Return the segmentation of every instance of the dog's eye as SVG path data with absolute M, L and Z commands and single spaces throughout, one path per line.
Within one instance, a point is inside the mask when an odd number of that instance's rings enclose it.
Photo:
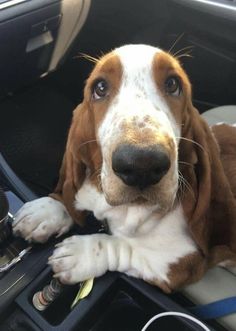
M 181 84 L 178 78 L 173 76 L 167 79 L 165 83 L 165 90 L 167 94 L 175 96 L 179 96 L 181 92 Z
M 93 94 L 93 99 L 96 100 L 106 97 L 108 94 L 108 83 L 104 80 L 99 80 L 94 84 L 93 89 L 92 96 Z

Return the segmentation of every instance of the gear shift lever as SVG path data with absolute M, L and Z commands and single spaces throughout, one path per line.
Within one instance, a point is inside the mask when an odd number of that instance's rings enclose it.
M 19 238 L 14 238 L 12 235 L 12 229 L 11 225 L 12 217 L 9 212 L 9 206 L 7 198 L 3 190 L 0 187 L 0 275 L 8 270 L 17 263 L 31 250 L 31 246 L 29 246 L 26 242 Z

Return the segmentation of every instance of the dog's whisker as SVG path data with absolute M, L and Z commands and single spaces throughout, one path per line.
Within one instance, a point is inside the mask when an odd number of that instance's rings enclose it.
M 206 153 L 207 153 L 203 146 L 197 142 L 191 139 L 183 137 L 175 137 L 178 139 L 184 140 L 192 143 L 196 145 L 200 148 Z
M 102 167 L 99 167 L 99 168 L 94 171 L 94 172 L 90 174 L 90 177 L 97 177 L 98 181 L 98 184 L 100 188 L 102 188 L 101 177 L 101 171 Z
M 182 194 L 184 194 L 184 190 L 181 188 L 186 188 L 192 196 L 196 202 L 196 199 L 193 191 L 191 186 L 188 182 L 184 177 L 180 171 L 179 172 L 180 188 Z M 183 184 L 183 186 L 180 185 Z
M 172 55 L 175 57 L 179 56 L 177 55 L 180 54 L 182 52 L 189 50 L 190 51 L 195 47 L 193 46 L 187 46 L 177 51 Z
M 194 57 L 190 54 L 192 53 L 186 53 L 182 54 L 180 54 L 180 55 L 175 57 L 178 59 L 179 59 L 183 57 L 187 57 L 192 58 Z
M 171 52 L 179 41 L 182 39 L 185 33 L 184 31 L 182 34 L 178 36 L 168 51 L 168 53 L 172 53 Z
M 182 161 L 179 160 L 178 163 L 186 165 L 193 167 L 194 167 L 194 165 L 188 162 Z
M 92 174 L 92 176 L 96 175 L 98 172 L 98 176 L 102 175 L 101 174 L 101 171 L 102 167 L 100 166 L 99 168 L 95 170 Z
M 105 54 L 106 53 L 101 50 L 100 51 L 100 54 L 99 59 L 101 59 Z M 114 49 L 111 49 L 111 53 L 113 50 Z
M 97 58 L 85 53 L 80 53 L 77 55 L 73 57 L 76 58 L 83 58 L 91 62 L 96 64 L 99 60 L 99 58 Z
M 177 193 L 178 198 L 180 201 L 184 193 L 184 182 L 182 181 L 182 177 L 183 177 L 180 171 L 178 172 L 179 174 L 179 189 Z
M 101 173 L 97 175 L 98 180 L 100 187 L 102 186 L 101 177 Z
M 93 142 L 97 142 L 97 140 L 95 139 L 91 140 L 90 140 L 80 144 L 79 147 L 80 149 L 82 146 L 86 146 L 85 145 Z

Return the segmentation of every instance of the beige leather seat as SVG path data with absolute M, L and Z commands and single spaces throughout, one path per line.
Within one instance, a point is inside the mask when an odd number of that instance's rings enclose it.
M 184 295 L 190 299 L 193 302 L 197 304 L 206 304 L 214 301 L 233 296 L 236 296 L 236 274 L 232 271 L 230 271 L 220 267 L 216 267 L 208 271 L 204 278 L 198 282 L 185 288 L 183 291 Z M 206 121 L 211 125 L 223 122 L 230 124 L 236 124 L 236 105 L 231 105 L 227 106 L 223 106 L 212 109 L 202 114 Z M 219 319 L 219 323 L 223 326 L 229 331 L 236 331 L 236 313 Z
M 222 106 L 211 109 L 202 114 L 202 115 L 208 123 L 210 126 L 215 124 L 225 122 L 223 123 L 234 124 L 236 123 L 236 105 L 228 105 L 226 106 Z

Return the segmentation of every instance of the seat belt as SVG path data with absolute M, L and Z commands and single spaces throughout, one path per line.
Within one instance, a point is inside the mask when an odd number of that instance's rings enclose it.
M 192 307 L 189 308 L 189 311 L 198 317 L 204 320 L 215 319 L 234 313 L 236 313 L 236 296 L 232 296 L 234 297 L 230 297 L 223 299 L 207 304 L 203 305 L 199 305 Z

